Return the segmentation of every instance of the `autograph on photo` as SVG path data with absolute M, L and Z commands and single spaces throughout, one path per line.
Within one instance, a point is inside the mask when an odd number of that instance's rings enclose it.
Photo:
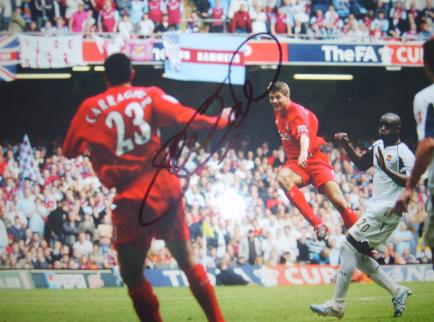
M 189 185 L 190 178 L 194 174 L 209 161 L 215 152 L 220 150 L 223 152 L 218 162 L 222 162 L 230 149 L 240 136 L 242 130 L 245 125 L 253 103 L 257 102 L 267 96 L 269 89 L 278 79 L 281 70 L 282 58 L 282 48 L 277 38 L 273 35 L 269 33 L 258 33 L 250 36 L 244 41 L 239 46 L 233 54 L 228 67 L 228 72 L 227 76 L 224 80 L 217 88 L 215 92 L 205 100 L 197 110 L 189 122 L 185 125 L 181 131 L 175 134 L 163 144 L 152 160 L 152 166 L 158 169 L 145 191 L 139 210 L 139 223 L 143 226 L 148 226 L 154 224 L 163 218 L 165 215 L 159 217 L 149 221 L 145 221 L 142 215 L 152 188 L 161 170 L 165 169 L 179 178 L 185 180 L 184 186 L 179 200 L 175 203 L 175 207 L 181 201 Z M 243 86 L 243 94 L 241 98 L 237 96 L 231 81 L 231 76 L 233 61 L 237 53 L 252 39 L 259 37 L 266 38 L 273 41 L 278 52 L 278 62 L 277 67 L 272 79 L 266 89 L 257 96 L 254 92 L 252 81 L 247 79 Z M 218 104 L 218 112 L 216 122 L 203 139 L 199 140 L 198 133 L 191 130 L 190 125 L 195 119 L 197 115 L 206 113 L 213 104 Z M 213 139 L 216 141 L 210 149 L 208 157 L 202 161 L 193 169 L 187 169 L 186 165 L 190 158 L 201 149 L 210 146 Z M 226 82 L 229 86 L 230 95 L 234 103 L 227 115 L 223 115 L 223 110 L 227 107 L 221 92 Z M 223 130 L 217 129 L 222 116 L 229 120 L 228 126 Z M 216 140 L 215 135 L 217 131 L 223 134 Z M 168 210 L 166 214 L 171 213 Z

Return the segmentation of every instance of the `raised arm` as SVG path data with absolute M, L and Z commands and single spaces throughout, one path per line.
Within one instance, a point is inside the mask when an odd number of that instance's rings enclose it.
M 339 132 L 334 135 L 335 141 L 339 143 L 345 150 L 350 158 L 350 159 L 359 169 L 364 171 L 370 168 L 373 164 L 373 150 L 369 150 L 368 152 L 362 153 L 358 153 L 350 141 L 347 133 Z
M 184 125 L 188 124 L 190 128 L 194 130 L 209 129 L 214 126 L 218 129 L 223 129 L 228 125 L 228 121 L 227 117 L 229 113 L 227 109 L 225 109 L 220 117 L 216 116 L 209 116 L 198 113 L 195 109 L 183 106 L 173 97 L 165 93 L 161 89 L 154 87 L 151 95 L 155 112 L 161 127 L 170 126 L 175 124 Z

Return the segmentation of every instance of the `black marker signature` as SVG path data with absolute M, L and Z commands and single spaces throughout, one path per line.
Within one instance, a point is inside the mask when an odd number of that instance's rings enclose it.
M 247 79 L 243 86 L 243 92 L 244 96 L 240 100 L 237 96 L 231 81 L 232 65 L 237 53 L 252 39 L 261 36 L 266 37 L 273 40 L 278 50 L 279 58 L 277 68 L 271 83 L 272 86 L 277 80 L 280 73 L 282 61 L 282 48 L 277 38 L 273 35 L 269 33 L 258 33 L 250 36 L 240 44 L 232 56 L 228 69 L 228 74 L 224 81 L 217 87 L 216 91 L 201 104 L 192 117 L 182 130 L 174 135 L 163 144 L 152 160 L 152 166 L 158 169 L 154 175 L 148 187 L 147 187 L 139 209 L 139 223 L 143 226 L 148 226 L 154 224 L 170 213 L 171 208 L 165 213 L 154 219 L 149 221 L 144 221 L 142 217 L 146 203 L 153 186 L 159 175 L 161 170 L 166 169 L 172 174 L 186 181 L 182 192 L 173 207 L 177 205 L 182 199 L 189 185 L 190 178 L 194 174 L 209 161 L 215 152 L 223 148 L 223 152 L 218 162 L 222 162 L 230 149 L 240 136 L 242 128 L 245 126 L 252 104 L 264 98 L 269 93 L 269 85 L 261 94 L 254 96 L 252 81 Z M 198 143 L 198 134 L 191 131 L 190 126 L 198 114 L 204 114 L 216 101 L 218 106 L 218 112 L 216 121 L 202 140 Z M 225 106 L 224 100 L 220 93 L 226 81 L 228 81 L 230 93 L 234 103 L 229 114 L 229 125 L 223 130 L 218 129 L 218 125 L 221 119 L 223 110 Z M 197 153 L 201 149 L 207 147 L 215 136 L 216 131 L 223 132 L 221 136 L 210 150 L 208 157 L 200 162 L 195 168 L 191 170 L 187 169 L 186 164 L 193 153 Z M 185 154 L 183 161 L 180 157 Z M 226 146 L 223 145 L 228 142 Z

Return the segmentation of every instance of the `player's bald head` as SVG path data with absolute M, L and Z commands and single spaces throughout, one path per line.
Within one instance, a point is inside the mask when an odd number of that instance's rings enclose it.
M 381 138 L 386 145 L 393 145 L 399 143 L 399 137 L 401 126 L 401 119 L 397 114 L 393 113 L 386 113 L 380 117 L 378 128 L 379 137 Z
M 284 82 L 278 81 L 274 83 L 270 83 L 270 84 L 268 87 L 269 92 L 272 93 L 280 92 L 285 95 L 288 96 L 290 95 L 290 90 L 288 84 Z
M 117 53 L 111 55 L 107 57 L 104 63 L 105 73 L 106 78 L 110 85 L 118 85 L 130 82 L 132 78 L 132 66 L 131 61 L 125 54 L 121 53 Z
M 400 129 L 401 125 L 401 121 L 400 116 L 394 113 L 386 113 L 380 117 L 379 124 L 386 123 L 392 126 L 396 129 Z

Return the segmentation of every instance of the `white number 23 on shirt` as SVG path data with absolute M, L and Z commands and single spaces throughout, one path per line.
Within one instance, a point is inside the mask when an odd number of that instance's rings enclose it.
M 125 137 L 125 122 L 121 113 L 117 111 L 113 111 L 107 114 L 105 121 L 105 123 L 111 130 L 115 125 L 117 133 L 116 155 L 120 156 L 133 150 L 136 145 L 142 145 L 148 142 L 151 137 L 151 126 L 144 119 L 144 110 L 138 102 L 132 102 L 125 107 L 125 115 L 131 119 L 136 130 L 133 137 Z

